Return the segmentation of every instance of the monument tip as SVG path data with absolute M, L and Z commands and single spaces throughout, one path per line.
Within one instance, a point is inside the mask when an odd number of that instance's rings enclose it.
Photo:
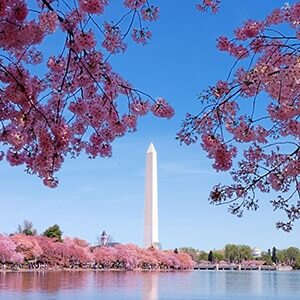
M 156 152 L 155 148 L 152 142 L 151 142 L 148 148 L 147 153 L 151 153 Z

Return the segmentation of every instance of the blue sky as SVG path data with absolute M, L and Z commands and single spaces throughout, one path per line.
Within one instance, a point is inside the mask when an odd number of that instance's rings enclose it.
M 149 24 L 153 32 L 153 37 L 149 45 L 145 47 L 131 44 L 125 54 L 112 57 L 111 62 L 115 69 L 138 88 L 152 95 L 165 97 L 175 108 L 176 116 L 170 121 L 156 118 L 150 115 L 139 120 L 138 132 L 126 136 L 113 143 L 113 158 L 90 160 L 83 155 L 75 160 L 67 159 L 59 174 L 60 186 L 54 190 L 44 187 L 38 178 L 26 174 L 21 167 L 9 167 L 5 162 L 1 162 L 0 231 L 6 233 L 14 232 L 19 224 L 25 219 L 31 220 L 40 233 L 50 225 L 59 224 L 65 235 L 82 237 L 92 243 L 96 243 L 96 237 L 105 229 L 116 241 L 134 243 L 142 246 L 143 236 L 143 217 L 145 154 L 150 142 L 154 143 L 158 153 L 159 215 L 159 238 L 164 248 L 190 246 L 205 250 L 220 248 L 227 243 L 236 243 L 247 244 L 265 249 L 273 247 L 284 248 L 292 245 L 300 247 L 298 236 L 299 224 L 295 225 L 293 232 L 284 233 L 275 229 L 275 222 L 283 216 L 273 212 L 269 203 L 271 195 L 259 195 L 261 207 L 258 212 L 248 212 L 241 220 L 229 214 L 225 206 L 217 207 L 211 206 L 207 200 L 210 189 L 214 184 L 228 180 L 228 174 L 215 172 L 199 145 L 181 146 L 174 138 L 187 111 L 196 112 L 201 108 L 196 98 L 204 88 L 221 78 L 225 78 L 233 62 L 232 58 L 225 54 L 218 52 L 215 46 L 217 37 L 221 35 L 232 35 L 232 31 L 248 18 L 261 19 L 274 8 L 283 6 L 284 1 L 275 0 L 261 1 L 224 1 L 220 13 L 216 15 L 202 14 L 196 11 L 193 1 L 164 1 L 155 1 L 161 8 L 160 20 L 154 24 Z

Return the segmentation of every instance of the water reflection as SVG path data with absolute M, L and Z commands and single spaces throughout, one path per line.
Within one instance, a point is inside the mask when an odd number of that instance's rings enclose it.
M 31 272 L 9 273 L 0 273 L 0 290 L 3 289 L 14 291 L 18 291 L 24 293 L 35 291 L 42 291 L 48 293 L 55 293 L 61 290 L 66 289 L 80 289 L 85 287 L 87 280 L 88 272 L 72 271 L 65 272 L 61 271 L 52 272 Z
M 38 292 L 42 292 L 50 294 L 55 294 L 61 291 L 92 290 L 97 290 L 97 294 L 107 294 L 122 290 L 123 295 L 133 295 L 138 292 L 143 300 L 158 300 L 158 273 L 148 272 L 105 272 L 97 271 L 93 272 L 81 271 L 58 271 L 54 272 L 31 272 L 9 273 L 0 273 L 0 292 L 4 290 L 23 293 Z
M 142 276 L 143 280 L 143 300 L 158 300 L 158 274 L 156 273 L 146 273 Z
M 158 277 L 160 273 L 152 272 L 95 272 L 92 277 L 93 285 L 98 291 L 102 296 L 105 295 L 115 293 L 113 292 L 122 290 L 122 296 L 127 299 L 126 297 L 130 298 L 139 295 L 139 299 L 150 300 L 158 300 Z
M 126 300 L 140 299 L 147 300 L 172 299 L 199 299 L 222 300 L 229 299 L 234 300 L 257 299 L 281 300 L 300 299 L 300 272 L 265 272 L 255 271 L 251 272 L 223 271 L 173 272 L 132 272 L 80 271 L 56 272 L 0 273 L 0 300 L 23 299 L 30 300 L 35 299 L 46 300 L 50 299 L 79 300 L 85 299 Z

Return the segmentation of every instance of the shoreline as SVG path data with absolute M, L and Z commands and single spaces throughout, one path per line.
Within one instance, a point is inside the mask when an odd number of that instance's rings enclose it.
M 85 268 L 40 268 L 42 269 L 34 268 L 30 269 L 22 268 L 21 268 L 13 270 L 14 269 L 0 269 L 0 273 L 28 273 L 59 272 L 66 272 L 64 271 L 71 272 L 186 272 L 197 271 L 193 269 L 143 269 L 139 268 L 133 269 L 119 269 L 109 268 L 105 269 L 105 268 L 101 269 Z
M 211 272 L 229 272 L 227 271 L 234 272 L 232 271 L 239 272 L 293 272 L 300 270 L 288 269 L 274 269 L 270 270 L 248 269 L 244 269 L 240 270 L 236 269 L 221 269 L 217 270 L 213 269 L 181 269 L 183 270 L 177 269 L 155 269 L 151 270 L 143 269 L 135 269 L 131 270 L 121 269 L 92 269 L 78 268 L 74 269 L 68 268 L 59 268 L 37 269 L 23 269 L 21 268 L 17 270 L 5 269 L 7 270 L 0 269 L 0 274 L 7 273 L 43 273 L 48 272 L 46 273 L 59 272 L 133 272 L 137 273 L 146 272 L 156 272 L 160 273 L 173 272 L 204 272 L 202 271 Z

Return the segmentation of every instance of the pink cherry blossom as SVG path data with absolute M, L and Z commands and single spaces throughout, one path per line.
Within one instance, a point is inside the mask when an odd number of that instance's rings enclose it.
M 150 31 L 143 29 L 133 29 L 132 36 L 133 40 L 138 43 L 145 44 L 143 45 L 147 44 L 148 40 L 151 38 L 152 34 Z
M 158 19 L 159 15 L 159 7 L 150 6 L 141 10 L 143 20 L 148 21 L 154 21 Z
M 23 256 L 21 253 L 17 253 L 16 250 L 16 245 L 10 238 L 3 235 L 0 235 L 0 261 L 2 264 L 7 263 L 19 263 L 23 261 Z
M 126 45 L 123 41 L 122 38 L 120 29 L 117 27 L 108 23 L 104 23 L 105 35 L 105 39 L 102 44 L 103 47 L 109 52 L 113 54 L 114 54 L 125 51 L 127 46 Z
M 93 14 L 101 14 L 104 12 L 104 8 L 108 5 L 108 0 L 79 0 L 80 9 L 85 12 Z
M 55 32 L 56 28 L 56 27 L 58 24 L 58 18 L 56 13 L 51 11 L 49 12 L 40 14 L 39 21 L 40 26 L 43 28 L 46 33 L 51 33 Z
M 22 262 L 25 268 L 34 260 L 40 265 L 41 263 L 44 267 L 59 268 L 71 268 L 116 269 L 126 270 L 143 269 L 147 270 L 164 269 L 169 269 L 184 270 L 193 268 L 194 263 L 190 256 L 184 253 L 175 253 L 169 250 L 157 250 L 153 248 L 144 249 L 132 244 L 119 244 L 112 246 L 95 246 L 91 247 L 86 241 L 78 238 L 73 238 L 65 237 L 62 242 L 43 236 L 28 236 L 21 234 L 17 234 L 10 237 L 0 235 L 0 263 L 18 263 Z
M 263 25 L 262 23 L 250 20 L 248 20 L 244 25 L 243 27 L 239 28 L 235 31 L 236 38 L 240 40 L 247 40 L 248 38 L 252 38 L 256 37 L 259 33 L 262 28 L 263 30 Z
M 226 52 L 237 59 L 230 72 L 229 78 L 225 81 L 220 80 L 213 86 L 204 91 L 200 98 L 202 105 L 200 114 L 188 114 L 177 136 L 180 142 L 188 144 L 196 143 L 199 139 L 202 147 L 213 161 L 213 167 L 217 170 L 225 171 L 229 170 L 233 183 L 226 185 L 217 184 L 210 193 L 209 201 L 214 204 L 229 203 L 229 211 L 238 216 L 242 216 L 244 210 L 258 210 L 260 193 L 275 193 L 270 201 L 275 209 L 282 209 L 288 218 L 286 222 L 281 221 L 277 223 L 277 227 L 287 231 L 291 230 L 293 223 L 300 218 L 299 189 L 299 178 L 300 170 L 298 166 L 300 155 L 299 135 L 300 129 L 299 117 L 300 113 L 300 102 L 299 93 L 300 89 L 299 46 L 299 26 L 300 4 L 296 3 L 274 10 L 263 21 L 249 20 L 236 30 L 234 39 L 222 36 L 217 41 L 217 48 L 221 51 Z M 203 1 L 199 7 L 201 11 L 214 8 L 220 1 Z M 280 32 L 284 26 L 288 31 Z
M 24 259 L 29 260 L 35 259 L 41 256 L 43 252 L 37 241 L 34 236 L 31 236 L 23 234 L 16 234 L 11 237 L 11 239 L 16 245 L 16 251 L 24 256 Z
M 154 115 L 161 117 L 167 118 L 171 118 L 174 114 L 174 109 L 167 103 L 165 99 L 161 98 L 158 98 L 154 104 L 152 105 L 151 110 L 152 111 Z
M 62 166 L 66 156 L 76 157 L 83 151 L 91 158 L 112 156 L 112 142 L 117 138 L 137 130 L 138 119 L 152 110 L 156 116 L 170 118 L 173 114 L 173 109 L 164 101 L 155 101 L 150 95 L 136 88 L 113 69 L 109 62 L 110 55 L 125 52 L 129 38 L 137 43 L 146 44 L 152 33 L 144 26 L 144 22 L 157 20 L 159 9 L 146 0 L 124 1 L 121 16 L 116 15 L 116 21 L 106 20 L 105 9 L 109 4 L 109 0 L 95 0 L 61 1 L 59 7 L 51 0 L 38 0 L 39 10 L 35 9 L 30 1 L 20 0 L 2 0 L 0 4 L 0 45 L 2 53 L 0 64 L 0 80 L 1 84 L 0 97 L 0 115 L 2 127 L 0 134 L 0 143 L 5 146 L 5 151 L 1 151 L 0 160 L 5 158 L 11 166 L 23 165 L 29 174 L 36 174 L 46 186 L 53 188 L 58 185 L 58 178 L 54 175 Z M 58 46 L 45 51 L 43 41 L 52 34 Z M 124 95 L 128 102 L 127 106 L 122 105 Z M 101 14 L 101 23 L 94 17 Z
M 129 8 L 136 9 L 140 7 L 146 3 L 148 1 L 144 0 L 125 0 L 124 3 L 125 6 Z
M 218 12 L 221 1 L 219 0 L 202 0 L 201 4 L 196 4 L 196 8 L 200 11 L 202 12 L 207 10 L 211 10 L 212 13 L 216 13 Z
M 95 47 L 96 43 L 94 35 L 95 34 L 91 31 L 87 32 L 75 32 L 74 37 L 74 39 L 75 47 L 72 46 L 73 49 L 77 51 L 89 50 Z
M 131 109 L 132 113 L 137 115 L 139 116 L 143 116 L 147 114 L 150 108 L 150 105 L 148 101 L 136 100 L 131 103 Z

